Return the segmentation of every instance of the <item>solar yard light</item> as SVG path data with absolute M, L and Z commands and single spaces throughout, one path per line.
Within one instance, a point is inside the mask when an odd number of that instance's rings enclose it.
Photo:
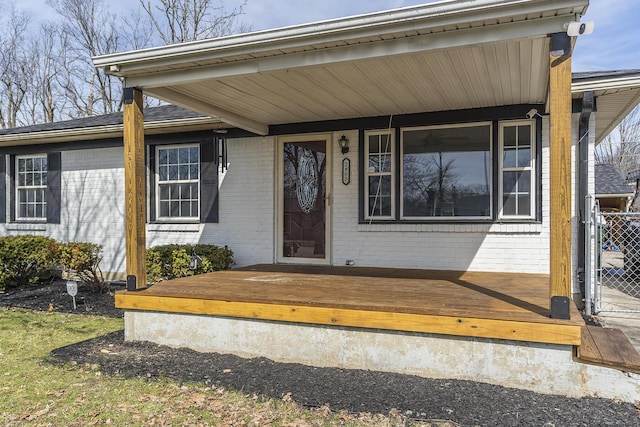
M 190 269 L 195 271 L 198 267 L 201 262 L 202 262 L 202 258 L 195 252 L 195 249 L 192 249 L 192 252 L 189 267 Z
M 72 297 L 73 301 L 73 307 L 75 311 L 76 309 L 76 301 L 75 296 L 77 295 L 78 287 L 77 282 L 73 280 L 67 280 L 66 285 L 67 293 Z

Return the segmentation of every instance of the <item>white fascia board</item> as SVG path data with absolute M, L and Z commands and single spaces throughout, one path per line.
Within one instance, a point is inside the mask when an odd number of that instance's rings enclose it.
M 199 65 L 187 69 L 173 70 L 142 75 L 134 74 L 125 78 L 125 86 L 136 87 L 143 89 L 190 83 L 212 79 L 247 75 L 301 67 L 318 66 L 336 63 L 381 58 L 397 55 L 409 54 L 490 43 L 521 38 L 546 37 L 548 33 L 559 31 L 567 18 L 554 16 L 537 20 L 508 23 L 491 27 L 477 27 L 449 32 L 378 41 L 374 43 L 368 43 L 340 46 L 331 48 L 249 60 L 225 64 Z
M 92 57 L 94 65 L 120 77 L 164 67 L 184 68 L 203 60 L 220 59 L 241 55 L 254 55 L 259 52 L 291 49 L 306 46 L 310 48 L 319 44 L 395 34 L 437 31 L 443 32 L 445 26 L 463 27 L 472 23 L 485 22 L 489 25 L 497 27 L 504 24 L 494 24 L 517 16 L 541 14 L 545 16 L 556 15 L 567 10 L 574 11 L 575 15 L 565 16 L 562 23 L 579 18 L 586 10 L 589 0 L 464 0 L 460 1 L 447 1 L 308 24 L 167 46 Z M 538 35 L 550 32 L 541 28 Z M 541 19 L 531 19 L 533 23 Z
M 0 135 L 0 147 L 5 146 L 12 146 L 38 144 L 44 144 L 62 142 L 70 142 L 82 140 L 93 140 L 107 138 L 121 137 L 123 134 L 123 124 L 100 126 L 69 129 Z M 186 131 L 190 129 L 206 127 L 211 129 L 225 127 L 220 118 L 203 117 L 196 118 L 162 121 L 145 122 L 145 133 L 152 134 L 161 131 L 175 130 Z
M 635 88 L 640 88 L 640 72 L 638 75 L 630 76 L 592 79 L 587 81 L 572 83 L 572 93 L 580 93 L 588 91 L 598 91 Z
M 153 96 L 179 106 L 204 114 L 216 117 L 229 125 L 243 129 L 259 135 L 268 135 L 269 131 L 268 125 L 246 117 L 237 114 L 198 99 L 190 97 L 170 88 L 162 88 L 158 87 L 147 93 Z
M 595 198 L 624 198 L 633 196 L 636 192 L 632 191 L 628 193 L 610 194 L 595 194 Z

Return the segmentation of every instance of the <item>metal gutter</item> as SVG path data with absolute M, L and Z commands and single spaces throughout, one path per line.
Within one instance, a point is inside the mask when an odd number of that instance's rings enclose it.
M 595 194 L 595 196 L 593 197 L 600 198 L 617 198 L 628 197 L 632 197 L 635 193 L 632 189 L 629 193 L 609 194 Z
M 439 32 L 468 28 L 473 24 L 484 26 L 490 22 L 495 26 L 513 21 L 514 16 L 537 16 L 543 17 L 566 15 L 568 20 L 578 19 L 586 11 L 588 0 L 464 0 L 460 1 L 446 1 L 312 23 L 219 38 L 98 56 L 92 58 L 95 66 L 117 76 L 123 77 L 137 70 L 146 70 L 174 64 L 185 63 L 206 59 L 218 59 L 224 62 L 224 58 L 246 55 L 259 58 L 259 52 L 316 49 L 315 45 L 356 40 L 360 43 L 370 37 L 382 38 L 386 35 L 409 32 L 413 34 Z
M 638 75 L 608 78 L 585 78 L 584 81 L 575 81 L 571 87 L 573 93 L 578 93 L 586 91 L 596 91 L 631 88 L 640 87 L 640 73 L 636 74 Z
M 0 146 L 24 145 L 33 144 L 41 144 L 61 142 L 69 142 L 81 140 L 92 140 L 122 136 L 124 127 L 123 124 L 67 129 L 63 129 L 48 131 L 41 131 L 0 135 Z M 145 134 L 154 134 L 174 130 L 178 132 L 207 129 L 228 128 L 229 125 L 216 118 L 204 117 L 163 121 L 159 121 L 145 122 Z
M 579 215 L 577 241 L 578 248 L 578 262 L 577 277 L 581 295 L 584 299 L 586 295 L 585 286 L 585 260 L 586 252 L 585 231 L 586 217 L 591 213 L 586 211 L 586 199 L 589 194 L 588 184 L 589 174 L 589 146 L 590 126 L 591 116 L 595 106 L 595 99 L 593 91 L 587 91 L 583 93 L 582 108 L 580 113 L 578 135 L 578 153 L 579 157 L 578 168 L 578 205 Z

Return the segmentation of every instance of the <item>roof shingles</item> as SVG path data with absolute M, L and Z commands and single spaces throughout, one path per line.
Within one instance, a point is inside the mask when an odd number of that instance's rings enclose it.
M 595 164 L 595 193 L 598 195 L 609 195 L 632 194 L 633 190 L 628 186 L 626 185 L 625 181 L 618 171 L 608 164 Z
M 76 119 L 64 121 L 5 129 L 0 129 L 0 135 L 12 135 L 65 130 L 98 127 L 123 124 L 123 112 L 117 112 L 103 115 Z M 183 108 L 172 105 L 165 105 L 161 106 L 146 108 L 144 111 L 144 122 L 150 122 L 176 120 L 203 117 L 203 115 Z

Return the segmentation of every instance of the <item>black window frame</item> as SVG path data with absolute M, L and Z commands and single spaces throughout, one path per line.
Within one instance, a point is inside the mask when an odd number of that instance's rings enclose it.
M 496 223 L 509 224 L 542 224 L 542 120 L 538 117 L 528 120 L 521 117 L 506 116 L 498 118 L 492 118 L 482 117 L 479 121 L 467 116 L 465 120 L 442 123 L 435 121 L 424 124 L 414 120 L 408 123 L 399 123 L 386 129 L 380 128 L 360 128 L 359 136 L 359 224 L 492 224 Z M 417 128 L 429 126 L 455 126 L 491 122 L 491 150 L 492 156 L 491 163 L 491 217 L 475 218 L 468 217 L 458 218 L 454 216 L 418 219 L 401 217 L 402 177 L 402 161 L 401 157 L 402 131 L 413 127 Z M 508 124 L 509 122 L 520 123 L 529 121 L 533 127 L 535 146 L 535 160 L 534 164 L 535 192 L 533 200 L 535 204 L 533 217 L 501 217 L 500 182 L 499 176 L 502 172 L 498 156 L 501 152 L 499 142 L 500 138 L 499 134 L 500 124 Z M 367 169 L 366 160 L 368 147 L 366 139 L 369 132 L 390 131 L 394 133 L 394 191 L 394 210 L 392 218 L 384 219 L 369 217 L 366 190 Z
M 46 153 L 36 152 L 31 153 L 11 154 L 8 155 L 0 154 L 0 174 L 3 178 L 0 184 L 0 222 L 7 223 L 8 218 L 10 223 L 25 224 L 35 223 L 36 224 L 60 224 L 61 220 L 61 199 L 62 187 L 61 183 L 62 175 L 62 159 L 61 152 L 50 152 Z M 31 156 L 47 157 L 47 185 L 45 190 L 46 208 L 46 214 L 44 218 L 18 218 L 16 199 L 17 193 L 16 158 L 24 155 Z M 7 174 L 9 186 L 7 189 Z M 9 210 L 9 218 L 6 217 Z M 7 202 L 9 205 L 7 210 Z
M 170 140 L 147 145 L 147 155 L 148 183 L 148 222 L 152 224 L 192 224 L 219 223 L 219 195 L 218 184 L 219 180 L 220 146 L 227 144 L 223 138 L 207 138 L 205 139 L 173 141 Z M 157 169 L 157 149 L 166 146 L 187 146 L 189 145 L 198 145 L 200 158 L 198 186 L 199 200 L 199 214 L 198 218 L 193 217 L 187 218 L 174 217 L 168 218 L 159 218 L 158 211 L 157 190 L 158 186 L 156 173 Z

